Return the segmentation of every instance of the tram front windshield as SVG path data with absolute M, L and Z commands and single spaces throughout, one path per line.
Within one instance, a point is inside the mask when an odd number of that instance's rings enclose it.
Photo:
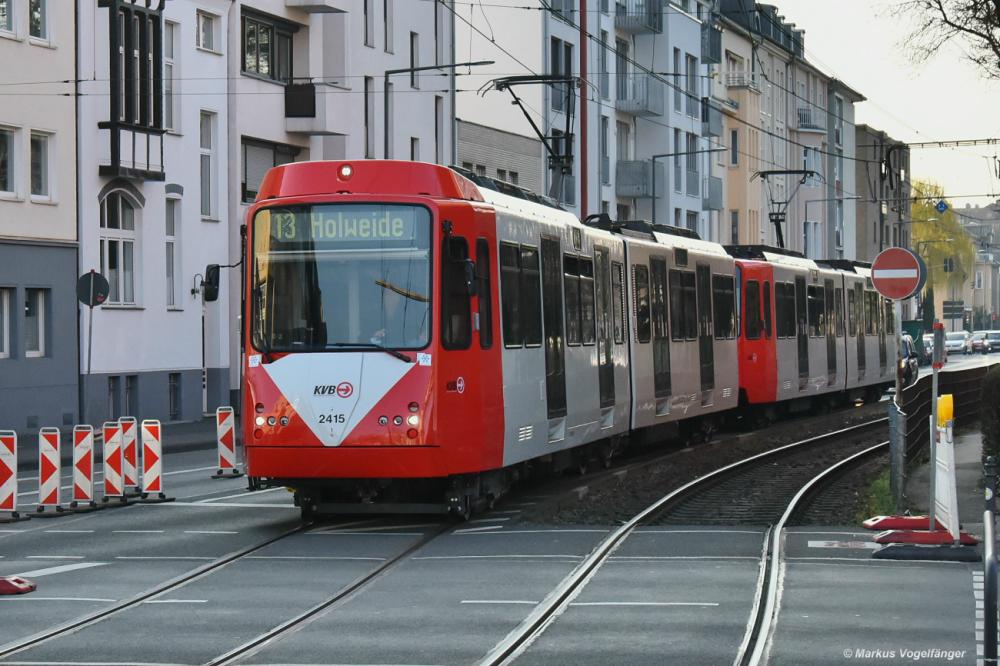
M 257 212 L 253 223 L 252 282 L 252 336 L 254 348 L 266 352 L 334 351 L 374 345 L 396 349 L 422 349 L 429 343 L 431 316 L 431 215 L 423 206 L 388 204 L 324 204 L 266 208 Z

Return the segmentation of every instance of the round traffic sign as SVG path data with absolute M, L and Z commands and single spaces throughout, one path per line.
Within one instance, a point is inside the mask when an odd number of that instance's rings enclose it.
M 872 265 L 871 272 L 873 285 L 878 292 L 887 299 L 898 300 L 909 298 L 917 291 L 921 283 L 921 259 L 908 249 L 893 247 L 882 251 L 876 258 Z
M 106 278 L 101 274 L 93 270 L 80 276 L 77 285 L 77 297 L 80 302 L 91 307 L 102 305 L 107 299 L 110 290 L 110 286 Z

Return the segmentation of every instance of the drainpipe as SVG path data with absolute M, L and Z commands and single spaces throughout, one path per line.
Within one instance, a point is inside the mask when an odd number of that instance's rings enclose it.
M 580 103 L 580 199 L 580 218 L 585 219 L 588 214 L 588 108 L 587 102 L 589 96 L 588 81 L 588 48 L 587 22 L 588 14 L 588 0 L 580 0 L 580 39 L 580 77 L 581 83 L 579 87 Z
M 75 170 L 76 187 L 75 198 L 76 232 L 77 250 L 76 255 L 77 275 L 81 274 L 82 231 L 81 216 L 81 181 L 79 164 L 80 148 L 80 52 L 79 35 L 80 31 L 79 22 L 80 18 L 79 3 L 74 2 L 73 28 L 74 34 L 74 159 L 77 166 Z M 81 321 L 83 310 L 77 302 L 76 334 L 77 342 L 76 348 L 77 364 L 78 424 L 87 422 L 85 415 L 85 388 L 82 378 L 82 335 Z

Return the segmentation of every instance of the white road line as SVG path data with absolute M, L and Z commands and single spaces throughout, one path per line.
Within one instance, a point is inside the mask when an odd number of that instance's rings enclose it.
M 508 604 L 525 605 L 536 605 L 540 602 L 535 601 L 521 600 L 462 600 L 460 604 L 489 605 L 504 605 Z
M 94 533 L 96 530 L 44 530 L 44 533 L 61 534 L 75 534 Z
M 112 534 L 162 534 L 166 532 L 163 530 L 112 530 Z
M 522 513 L 523 511 L 519 509 L 514 510 L 497 510 L 491 511 L 491 514 L 497 514 L 501 515 Z
M 411 560 L 442 560 L 465 559 L 569 559 L 581 559 L 581 555 L 551 554 L 530 555 L 524 554 L 509 554 L 505 555 L 497 554 L 489 555 L 474 555 L 424 556 L 412 557 Z
M 608 560 L 621 562 L 634 561 L 661 561 L 684 560 L 746 560 L 759 561 L 761 557 L 747 556 L 706 555 L 708 556 L 613 556 Z
M 591 607 L 620 606 L 637 606 L 644 607 L 651 606 L 655 607 L 664 606 L 664 607 L 675 606 L 718 607 L 720 603 L 710 602 L 612 602 L 571 602 L 569 606 L 587 606 Z
M 674 530 L 652 529 L 641 529 L 634 532 L 637 534 L 719 534 L 723 535 L 732 534 L 742 534 L 763 535 L 765 531 L 741 530 L 716 530 L 710 529 Z
M 19 533 L 24 532 L 29 530 L 11 529 L 0 529 L 0 533 Z
M 198 557 L 194 555 L 120 555 L 114 558 L 117 560 L 217 560 L 217 557 Z
M 386 561 L 387 558 L 376 557 L 344 556 L 255 556 L 251 555 L 244 558 L 245 559 L 274 560 L 320 560 L 343 561 Z
M 495 525 L 493 526 L 487 526 L 472 528 L 467 528 L 459 530 L 455 530 L 452 534 L 464 534 L 482 532 L 492 530 L 500 530 L 504 527 L 500 525 Z
M 86 602 L 100 602 L 111 603 L 117 601 L 116 599 L 79 597 L 42 597 L 31 594 L 24 595 L 0 596 L 0 602 L 5 601 L 44 601 L 67 602 L 75 601 Z M 4 662 L 7 663 L 28 663 L 26 662 Z M 53 663 L 51 662 L 37 662 L 40 663 Z
M 105 566 L 109 563 L 103 562 L 89 562 L 85 563 L 68 564 L 23 572 L 15 575 L 27 578 L 34 578 L 96 567 Z
M 314 531 L 305 533 L 308 535 L 321 536 L 407 536 L 411 537 L 418 536 L 423 536 L 423 533 L 411 532 L 376 532 L 354 531 L 340 531 L 318 532 Z
M 238 531 L 207 530 L 206 530 L 185 530 L 184 533 L 187 534 L 194 534 L 217 535 L 228 535 L 239 534 Z
M 27 556 L 26 559 L 72 559 L 77 560 L 84 559 L 84 556 L 80 555 L 34 555 L 30 556 Z
M 167 476 L 185 474 L 197 472 L 208 471 L 213 471 L 217 470 L 217 466 L 207 466 L 203 467 L 186 469 L 182 470 L 176 470 L 162 473 L 161 476 Z
M 286 491 L 286 487 L 277 487 L 268 489 L 253 491 L 247 491 L 235 494 L 213 498 L 199 500 L 195 503 L 204 504 L 213 503 L 224 500 L 244 497 L 253 495 L 254 496 L 277 491 Z
M 501 534 L 505 535 L 514 534 L 558 533 L 597 533 L 604 534 L 609 532 L 609 530 L 603 529 L 529 529 L 525 530 L 508 530 L 501 532 L 477 532 L 483 534 Z M 470 530 L 458 530 L 453 534 L 464 533 L 468 533 L 472 534 L 477 533 Z M 478 530 L 483 528 L 474 528 Z
M 215 507 L 236 508 L 275 508 L 299 510 L 299 508 L 289 504 L 259 503 L 223 503 L 203 504 L 195 502 L 190 502 L 176 501 L 172 502 L 156 503 L 147 505 L 153 507 L 190 507 L 211 508 Z
M 141 602 L 145 604 L 184 604 L 207 603 L 207 600 L 185 599 L 152 599 Z
M 510 520 L 510 517 L 497 517 L 493 518 L 484 518 L 467 521 L 471 524 L 481 523 L 496 522 L 501 522 Z

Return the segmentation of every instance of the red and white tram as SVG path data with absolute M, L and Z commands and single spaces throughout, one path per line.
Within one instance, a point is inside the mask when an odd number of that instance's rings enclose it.
M 883 301 L 873 293 L 864 267 L 840 262 L 818 263 L 763 248 L 724 248 L 685 231 L 639 223 L 586 222 L 513 189 L 504 194 L 438 165 L 394 161 L 292 163 L 268 171 L 247 221 L 243 402 L 241 413 L 248 472 L 264 484 L 294 486 L 304 513 L 347 508 L 445 510 L 466 514 L 478 501 L 494 499 L 529 466 L 544 463 L 558 469 L 609 457 L 627 441 L 669 429 L 695 436 L 742 408 L 765 408 L 860 390 L 880 390 L 891 381 L 895 348 Z

